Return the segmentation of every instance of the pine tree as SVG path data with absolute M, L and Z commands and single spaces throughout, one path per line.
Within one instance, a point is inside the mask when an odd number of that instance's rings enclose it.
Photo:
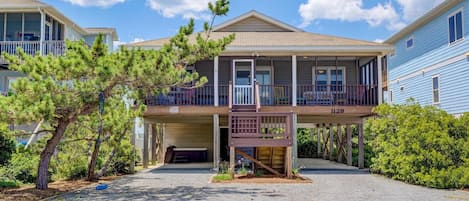
M 43 56 L 38 55 L 30 56 L 19 50 L 17 55 L 3 55 L 9 63 L 9 69 L 26 74 L 25 78 L 18 79 L 12 86 L 14 93 L 7 97 L 0 97 L 0 113 L 4 115 L 0 119 L 17 124 L 36 122 L 43 120 L 51 126 L 50 132 L 52 136 L 47 142 L 45 147 L 40 156 L 36 189 L 48 189 L 48 169 L 51 158 L 69 125 L 77 121 L 79 117 L 89 115 L 97 111 L 99 103 L 99 96 L 101 92 L 106 100 L 123 90 L 136 100 L 136 107 L 142 106 L 142 101 L 137 98 L 149 93 L 157 93 L 167 91 L 169 87 L 176 86 L 195 81 L 197 87 L 206 83 L 206 78 L 199 78 L 197 73 L 191 74 L 186 72 L 184 67 L 199 60 L 215 57 L 234 39 L 234 34 L 216 41 L 209 38 L 211 27 L 206 23 L 204 27 L 205 33 L 197 33 L 195 43 L 189 43 L 189 37 L 194 31 L 194 20 L 190 20 L 189 24 L 181 27 L 176 35 L 165 45 L 158 50 L 129 49 L 121 48 L 115 52 L 109 52 L 101 35 L 97 37 L 93 45 L 89 47 L 82 41 L 75 42 L 67 41 L 65 55 L 56 57 L 51 55 Z M 217 0 L 214 5 L 210 4 L 209 8 L 214 16 L 225 15 L 228 11 L 228 0 Z

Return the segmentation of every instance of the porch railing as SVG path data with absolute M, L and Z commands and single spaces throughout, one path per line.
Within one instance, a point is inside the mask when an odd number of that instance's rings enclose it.
M 301 84 L 297 86 L 297 106 L 316 106 L 339 105 L 345 105 L 349 106 L 358 105 L 370 106 L 377 105 L 378 90 L 377 85 L 349 84 L 345 85 L 321 85 Z M 228 106 L 230 102 L 236 105 L 253 105 L 258 102 L 263 106 L 287 106 L 292 105 L 293 99 L 292 86 L 288 84 L 260 85 L 257 87 L 232 87 L 230 91 L 229 84 L 220 84 L 218 87 L 218 102 L 220 106 Z M 150 106 L 165 105 L 192 105 L 213 106 L 215 102 L 214 85 L 206 85 L 198 88 L 172 88 L 169 93 L 165 94 L 153 95 L 147 96 L 145 100 L 146 104 Z M 252 90 L 257 90 L 253 97 Z
M 167 106 L 188 105 L 213 106 L 215 102 L 214 86 L 212 85 L 203 85 L 205 86 L 195 88 L 187 87 L 173 87 L 167 94 L 150 95 L 145 98 L 145 104 L 149 106 L 154 106 L 163 105 Z M 229 89 L 228 85 L 218 85 L 219 92 L 218 99 L 220 105 L 228 105 Z
M 229 133 L 230 136 L 229 141 L 230 146 L 242 147 L 263 146 L 292 146 L 292 114 L 288 113 L 244 113 L 240 112 L 238 113 L 231 113 L 229 117 L 230 128 Z
M 40 52 L 44 55 L 46 55 L 51 54 L 56 56 L 59 55 L 63 55 L 65 50 L 65 42 L 63 41 L 43 41 L 42 44 L 42 52 L 41 49 L 41 41 L 0 41 L 0 53 L 6 52 L 10 54 L 15 54 L 17 53 L 17 49 L 18 47 L 22 48 L 25 53 L 30 55 L 34 55 Z
M 378 91 L 377 85 L 351 84 L 345 85 L 298 85 L 297 92 L 297 105 L 377 105 L 378 100 L 377 99 Z

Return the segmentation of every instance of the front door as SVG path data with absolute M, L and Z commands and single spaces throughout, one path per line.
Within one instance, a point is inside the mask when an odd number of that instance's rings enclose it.
M 236 105 L 254 105 L 254 81 L 253 77 L 254 67 L 254 60 L 250 59 L 243 59 L 241 60 L 233 60 L 233 104 Z
M 256 66 L 256 80 L 259 85 L 259 94 L 262 106 L 263 105 L 271 105 L 272 103 L 272 95 L 271 97 L 272 91 L 272 85 L 271 83 L 272 79 L 270 67 L 261 67 L 257 68 Z

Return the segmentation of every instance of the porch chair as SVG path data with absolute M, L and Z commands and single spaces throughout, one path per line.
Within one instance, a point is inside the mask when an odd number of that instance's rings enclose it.
M 277 105 L 288 105 L 289 103 L 289 98 L 285 91 L 285 89 L 286 88 L 277 86 L 278 87 L 274 87 L 274 104 Z

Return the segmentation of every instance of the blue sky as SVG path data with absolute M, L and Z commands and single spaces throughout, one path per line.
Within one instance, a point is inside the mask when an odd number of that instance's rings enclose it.
M 299 27 L 305 31 L 372 41 L 380 41 L 388 38 L 394 33 L 443 1 L 444 0 L 231 0 L 229 16 L 217 18 L 215 25 L 252 10 L 256 10 L 267 15 L 294 26 Z M 171 36 L 176 33 L 179 27 L 187 22 L 189 17 L 194 17 L 199 27 L 208 16 L 206 7 L 207 3 L 215 0 L 40 0 L 53 6 L 82 27 L 113 27 L 117 29 L 121 43 L 153 39 Z

